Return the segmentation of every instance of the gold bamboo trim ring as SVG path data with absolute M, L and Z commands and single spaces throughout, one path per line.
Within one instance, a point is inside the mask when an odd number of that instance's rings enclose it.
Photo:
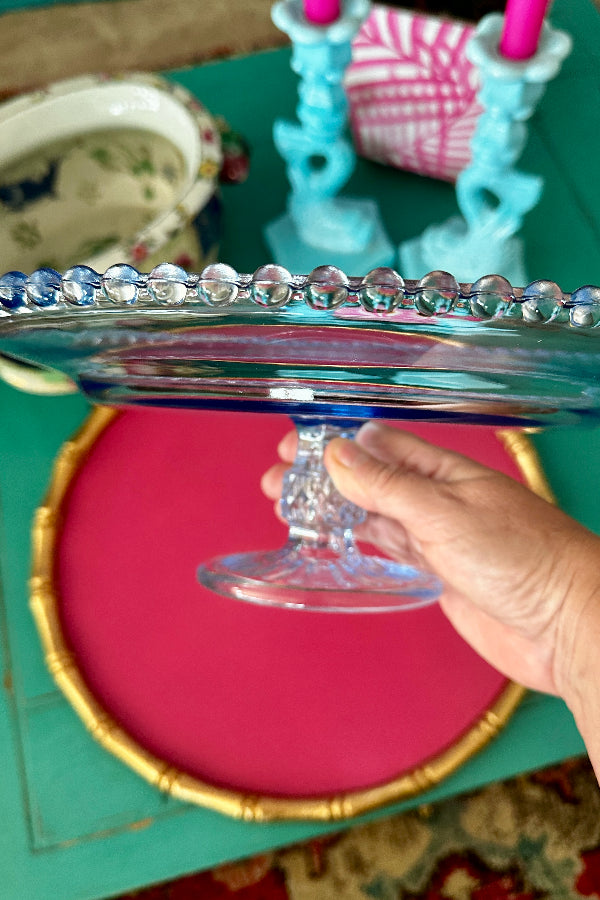
M 341 821 L 416 795 L 438 784 L 484 747 L 506 724 L 526 692 L 522 686 L 509 681 L 488 710 L 448 748 L 415 768 L 381 785 L 326 797 L 285 798 L 250 794 L 243 791 L 218 787 L 177 769 L 152 754 L 130 736 L 97 701 L 85 682 L 65 638 L 59 612 L 60 601 L 54 575 L 54 559 L 60 536 L 63 507 L 69 488 L 99 436 L 119 415 L 118 411 L 107 407 L 95 407 L 77 433 L 64 444 L 56 459 L 45 499 L 36 513 L 32 529 L 32 564 L 30 582 L 30 605 L 40 638 L 47 666 L 55 682 L 93 737 L 109 752 L 158 789 L 180 800 L 202 806 L 234 818 L 257 822 L 285 820 Z M 546 499 L 554 500 L 533 444 L 523 431 L 497 431 L 505 448 L 517 464 L 528 486 Z

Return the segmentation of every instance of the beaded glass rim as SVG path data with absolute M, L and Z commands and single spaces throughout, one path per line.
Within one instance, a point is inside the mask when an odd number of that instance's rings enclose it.
M 386 783 L 363 789 L 330 796 L 308 797 L 282 797 L 252 794 L 211 784 L 174 767 L 134 740 L 99 702 L 88 686 L 68 645 L 61 622 L 60 597 L 56 581 L 55 556 L 60 538 L 61 520 L 70 486 L 100 435 L 122 413 L 112 408 L 96 407 L 76 434 L 64 444 L 55 462 L 46 496 L 36 513 L 32 531 L 32 561 L 30 583 L 30 605 L 36 624 L 48 669 L 57 685 L 92 735 L 104 748 L 155 787 L 177 799 L 207 808 L 234 818 L 258 822 L 286 820 L 341 821 L 417 795 L 437 785 L 486 746 L 506 724 L 526 693 L 526 688 L 509 680 L 488 709 L 484 711 L 468 730 L 438 754 Z M 532 491 L 551 502 L 555 501 L 534 447 L 525 431 L 500 430 L 496 434 L 521 471 L 525 482 Z
M 423 316 L 448 316 L 480 321 L 500 319 L 521 321 L 529 325 L 562 324 L 579 328 L 596 328 L 600 323 L 600 286 L 585 285 L 572 292 L 564 292 L 554 281 L 536 280 L 524 287 L 514 287 L 501 275 L 484 275 L 471 284 L 461 284 L 447 271 L 431 271 L 419 280 L 406 280 L 392 268 L 379 267 L 360 277 L 351 277 L 333 265 L 320 265 L 307 275 L 294 275 L 278 264 L 261 265 L 253 274 L 241 274 L 225 263 L 219 262 L 207 266 L 201 273 L 191 273 L 173 263 L 162 263 L 145 274 L 127 264 L 115 264 L 101 274 L 85 265 L 75 265 L 62 274 L 50 268 L 40 268 L 29 275 L 14 270 L 0 276 L 0 318 L 44 311 L 64 312 L 68 310 L 184 307 L 190 310 L 225 310 L 232 307 L 267 311 L 293 308 L 303 304 L 314 310 L 336 310 L 344 306 L 357 308 L 381 316 L 411 311 Z

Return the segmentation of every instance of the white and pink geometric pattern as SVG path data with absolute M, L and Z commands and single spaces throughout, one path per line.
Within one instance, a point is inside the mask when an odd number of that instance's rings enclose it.
M 475 27 L 462 22 L 374 4 L 370 14 L 357 34 L 352 45 L 352 62 L 346 71 L 345 85 L 350 107 L 350 122 L 357 153 L 367 158 L 436 178 L 453 181 L 470 160 L 470 140 L 481 108 L 475 98 L 480 85 L 478 69 L 465 57 L 465 47 Z

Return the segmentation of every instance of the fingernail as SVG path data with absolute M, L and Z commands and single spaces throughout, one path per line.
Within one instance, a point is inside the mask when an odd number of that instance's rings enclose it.
M 288 450 L 293 438 L 293 432 L 288 432 L 280 441 L 277 447 L 277 452 L 282 458 L 286 456 L 286 452 L 289 457 Z
M 356 441 L 368 451 L 372 455 L 378 456 L 381 447 L 385 442 L 386 427 L 378 422 L 370 420 L 363 425 L 356 434 Z
M 382 433 L 385 426 L 376 420 L 369 420 L 361 426 L 356 435 L 357 439 L 361 437 L 368 437 L 377 435 Z

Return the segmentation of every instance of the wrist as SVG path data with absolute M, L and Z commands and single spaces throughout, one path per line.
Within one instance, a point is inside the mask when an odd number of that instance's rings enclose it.
M 591 711 L 598 710 L 598 715 L 591 716 L 600 724 L 600 539 L 590 534 L 589 539 L 579 543 L 575 552 L 569 558 L 568 587 L 558 615 L 554 653 L 554 681 L 557 692 L 566 702 L 574 716 L 581 731 L 590 718 Z

